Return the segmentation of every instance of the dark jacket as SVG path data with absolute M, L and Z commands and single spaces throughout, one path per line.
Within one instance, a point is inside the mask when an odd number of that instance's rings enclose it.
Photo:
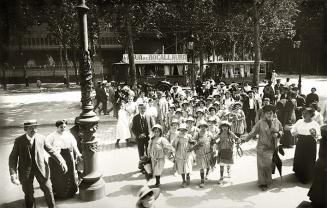
M 148 137 L 150 133 L 152 128 L 155 123 L 154 119 L 150 117 L 145 115 L 146 123 L 145 129 L 142 130 L 141 123 L 141 118 L 140 114 L 138 114 L 133 117 L 132 126 L 132 130 L 133 134 L 136 136 L 137 139 L 142 133 L 145 133 Z
M 32 160 L 30 152 L 31 145 L 25 134 L 15 139 L 14 145 L 9 157 L 9 169 L 10 175 L 17 174 L 18 171 L 19 181 L 23 181 L 29 176 L 32 165 Z M 54 150 L 51 145 L 47 144 L 45 141 L 45 137 L 36 133 L 34 141 L 35 145 L 35 157 L 34 157 L 37 167 L 40 172 L 45 178 L 49 178 L 49 171 L 50 171 L 45 155 L 45 150 L 55 159 L 58 164 L 64 164 L 65 162 L 61 155 Z

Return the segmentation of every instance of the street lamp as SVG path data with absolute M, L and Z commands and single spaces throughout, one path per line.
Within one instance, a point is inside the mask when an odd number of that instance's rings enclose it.
M 80 73 L 81 89 L 81 95 L 82 111 L 79 117 L 79 122 L 80 132 L 82 139 L 82 150 L 84 166 L 82 181 L 79 186 L 79 192 L 80 198 L 84 201 L 93 201 L 101 198 L 105 196 L 105 183 L 99 170 L 97 154 L 98 154 L 98 142 L 94 134 L 98 127 L 99 118 L 95 114 L 92 102 L 92 95 L 91 95 L 93 86 L 92 77 L 91 61 L 88 43 L 87 13 L 89 9 L 85 4 L 85 0 L 80 0 L 80 4 L 76 7 L 78 12 L 79 22 L 80 48 L 80 65 L 79 69 Z
M 300 63 L 301 60 L 299 58 L 299 52 L 301 45 L 301 40 L 299 35 L 297 34 L 296 34 L 293 39 L 293 47 L 296 51 L 296 54 L 297 62 L 300 62 L 298 63 L 297 64 L 299 73 L 298 84 L 299 93 L 301 93 L 302 81 L 302 71 L 301 67 L 299 63 Z
M 190 51 L 191 55 L 192 62 L 191 73 L 191 86 L 193 91 L 195 87 L 195 85 L 194 87 L 195 79 L 195 70 L 194 63 L 195 65 L 194 49 L 194 42 L 195 38 L 192 32 L 187 42 L 187 49 Z

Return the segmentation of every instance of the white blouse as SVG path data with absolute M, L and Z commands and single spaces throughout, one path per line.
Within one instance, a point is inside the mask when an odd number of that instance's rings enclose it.
M 46 139 L 48 143 L 52 145 L 55 150 L 56 151 L 60 153 L 61 149 L 69 149 L 73 151 L 74 151 L 77 156 L 81 155 L 77 147 L 77 143 L 74 137 L 69 131 L 65 131 L 61 134 L 60 134 L 56 131 L 54 132 L 49 134 Z
M 310 129 L 314 129 L 316 130 L 316 134 L 319 139 L 321 134 L 321 133 L 319 124 L 315 121 L 313 121 L 309 123 L 304 122 L 304 119 L 300 119 L 292 126 L 291 131 L 292 135 L 298 135 L 296 134 L 303 135 L 311 135 L 310 130 Z

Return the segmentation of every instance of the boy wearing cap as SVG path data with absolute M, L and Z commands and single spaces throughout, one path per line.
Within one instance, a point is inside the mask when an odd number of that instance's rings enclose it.
M 55 151 L 52 146 L 45 142 L 45 137 L 37 133 L 37 125 L 38 125 L 36 120 L 30 120 L 32 121 L 25 122 L 24 125 L 25 134 L 15 139 L 14 145 L 9 157 L 9 169 L 12 183 L 17 185 L 21 184 L 23 191 L 25 195 L 25 202 L 26 208 L 31 208 L 35 206 L 34 192 L 33 181 L 35 176 L 40 185 L 41 190 L 44 192 L 46 202 L 49 208 L 55 207 L 55 202 L 53 193 L 52 186 L 50 179 L 50 170 L 45 158 L 45 151 L 49 153 L 52 158 L 60 165 L 64 173 L 66 173 L 68 169 L 65 161 L 60 154 Z

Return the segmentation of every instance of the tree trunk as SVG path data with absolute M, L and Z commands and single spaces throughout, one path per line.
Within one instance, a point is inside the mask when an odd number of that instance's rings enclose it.
M 130 71 L 129 69 L 130 82 L 131 86 L 135 86 L 133 85 L 137 84 L 136 75 L 136 69 L 134 57 L 134 52 L 132 32 L 131 20 L 129 6 L 131 5 L 127 5 L 127 7 L 125 15 L 126 15 L 125 17 L 127 32 L 127 45 L 129 62 Z
M 200 48 L 200 58 L 199 56 L 200 60 L 200 75 L 202 78 L 203 74 L 204 60 L 204 58 L 203 47 L 201 43 Z
M 237 41 L 234 41 L 233 43 L 232 56 L 232 61 L 235 61 L 236 57 L 236 49 Z
M 67 48 L 66 44 L 65 46 L 64 44 L 64 61 L 65 69 L 66 79 L 67 89 L 69 86 L 69 78 L 68 63 Z
M 253 0 L 254 20 L 254 54 L 255 52 L 254 63 L 253 80 L 252 79 L 253 86 L 258 86 L 259 82 L 260 63 L 261 58 L 260 45 L 260 32 L 259 17 L 257 5 L 257 0 Z
M 78 50 L 74 47 L 72 47 L 73 53 L 72 61 L 73 63 L 75 73 L 76 81 L 75 79 L 76 85 L 79 85 L 79 81 L 78 70 L 76 62 L 76 54 L 77 56 L 76 50 Z

